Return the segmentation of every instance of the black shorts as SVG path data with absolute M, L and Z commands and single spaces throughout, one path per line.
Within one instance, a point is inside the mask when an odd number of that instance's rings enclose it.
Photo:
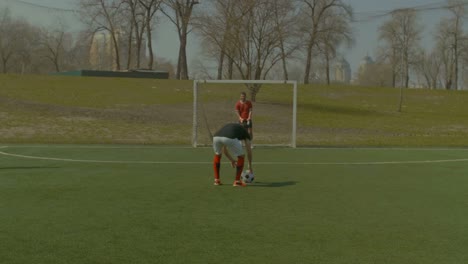
M 245 128 L 252 128 L 252 120 L 249 121 L 245 120 L 239 123 Z

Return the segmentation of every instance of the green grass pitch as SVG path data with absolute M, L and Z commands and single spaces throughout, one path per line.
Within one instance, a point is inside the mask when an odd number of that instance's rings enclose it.
M 212 150 L 208 148 L 191 148 L 109 145 L 4 145 L 0 152 L 0 262 L 12 264 L 19 263 L 166 263 L 334 263 L 338 264 L 363 263 L 468 263 L 468 257 L 468 191 L 468 149 L 395 148 L 385 149 L 363 148 L 302 148 L 296 149 L 254 148 L 254 168 L 257 182 L 245 188 L 233 187 L 234 171 L 224 160 L 221 170 L 222 186 L 212 186 Z

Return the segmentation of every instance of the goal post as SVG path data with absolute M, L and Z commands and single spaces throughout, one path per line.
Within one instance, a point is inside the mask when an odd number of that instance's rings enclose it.
M 296 148 L 297 108 L 297 81 L 283 80 L 193 80 L 193 120 L 192 143 L 193 147 L 212 145 L 212 134 L 226 123 L 230 123 L 237 122 L 237 116 L 235 112 L 235 103 L 239 100 L 240 92 L 247 92 L 247 100 L 251 100 L 250 94 L 249 85 L 260 85 L 260 89 L 256 95 L 256 99 L 253 103 L 253 141 L 255 146 L 286 146 Z

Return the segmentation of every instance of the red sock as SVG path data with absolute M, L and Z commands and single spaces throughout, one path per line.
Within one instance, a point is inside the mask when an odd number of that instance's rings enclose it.
M 214 172 L 214 176 L 215 180 L 219 180 L 220 168 L 221 155 L 215 155 L 214 157 L 213 164 Z
M 236 172 L 236 176 L 235 180 L 238 181 L 239 181 L 244 167 L 244 156 L 238 156 Z

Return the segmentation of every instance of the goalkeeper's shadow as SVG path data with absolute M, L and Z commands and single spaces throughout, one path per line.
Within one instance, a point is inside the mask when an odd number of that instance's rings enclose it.
M 257 182 L 257 181 L 252 184 L 249 184 L 249 187 L 285 187 L 295 185 L 298 183 L 295 181 L 275 182 Z

